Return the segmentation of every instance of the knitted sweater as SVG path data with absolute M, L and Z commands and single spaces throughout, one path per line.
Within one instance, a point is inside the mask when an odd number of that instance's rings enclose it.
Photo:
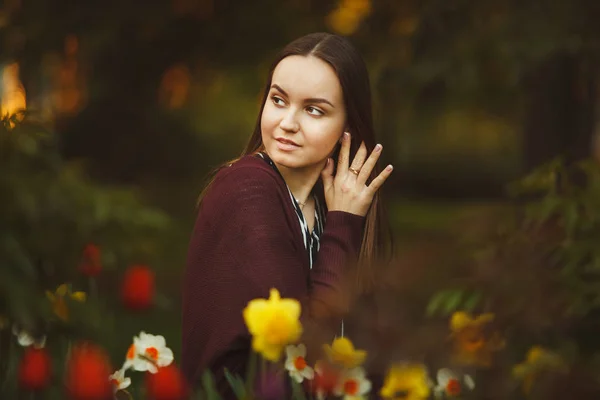
M 228 398 L 232 396 L 223 374 L 224 367 L 244 377 L 251 339 L 243 320 L 242 311 L 249 301 L 256 298 L 268 298 L 271 287 L 278 289 L 282 297 L 298 299 L 301 303 L 303 320 L 341 320 L 343 308 L 336 299 L 343 298 L 342 283 L 347 267 L 356 260 L 361 244 L 364 222 L 364 217 L 341 211 L 328 211 L 318 255 L 311 270 L 304 244 L 300 225 L 283 178 L 262 160 L 252 156 L 245 156 L 234 164 L 219 171 L 201 203 L 190 242 L 183 284 L 182 369 L 189 382 L 198 383 L 205 369 L 210 369 L 215 377 L 218 389 Z

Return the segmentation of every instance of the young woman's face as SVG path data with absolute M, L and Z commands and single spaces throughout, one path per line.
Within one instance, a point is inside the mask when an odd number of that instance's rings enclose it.
M 262 140 L 266 150 L 275 163 L 290 168 L 302 168 L 323 165 L 334 149 L 344 130 L 346 123 L 346 113 L 341 85 L 336 74 L 331 66 L 318 58 L 310 56 L 290 56 L 283 59 L 276 67 L 273 73 L 271 84 L 261 118 Z

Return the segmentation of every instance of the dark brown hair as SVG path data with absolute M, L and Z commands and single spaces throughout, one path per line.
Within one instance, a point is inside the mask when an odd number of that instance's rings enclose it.
M 371 94 L 368 72 L 363 59 L 353 45 L 343 37 L 327 33 L 312 33 L 294 40 L 282 49 L 276 57 L 270 68 L 264 91 L 261 105 L 254 131 L 240 157 L 258 152 L 263 149 L 261 126 L 261 117 L 270 89 L 273 72 L 280 61 L 289 56 L 296 55 L 317 57 L 330 65 L 336 72 L 342 89 L 347 118 L 346 128 L 351 134 L 351 160 L 357 152 L 360 143 L 364 141 L 369 155 L 376 144 L 373 124 Z M 375 283 L 375 265 L 388 260 L 391 255 L 391 236 L 379 190 L 375 196 L 366 217 L 363 239 L 356 276 L 356 292 L 371 292 Z M 376 165 L 370 179 L 376 177 L 381 171 L 380 165 Z M 236 162 L 238 158 L 225 163 L 214 171 L 215 173 L 224 166 Z M 212 178 L 200 196 L 200 201 L 212 182 Z M 333 157 L 336 162 L 338 150 L 336 150 Z

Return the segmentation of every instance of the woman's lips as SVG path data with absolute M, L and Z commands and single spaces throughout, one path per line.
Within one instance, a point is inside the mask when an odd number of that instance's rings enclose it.
M 277 146 L 280 150 L 287 151 L 295 150 L 301 146 L 298 145 L 294 142 L 290 140 L 282 138 L 276 138 Z

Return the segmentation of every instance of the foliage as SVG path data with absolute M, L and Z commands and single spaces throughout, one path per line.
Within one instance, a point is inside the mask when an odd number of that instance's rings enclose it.
M 440 290 L 430 300 L 427 310 L 429 315 L 444 315 L 463 309 L 493 310 L 513 342 L 512 353 L 536 341 L 556 351 L 563 361 L 568 360 L 571 370 L 586 371 L 576 378 L 571 375 L 568 379 L 576 379 L 582 392 L 578 395 L 584 397 L 599 391 L 599 370 L 600 346 L 595 338 L 598 327 L 598 314 L 600 310 L 600 250 L 597 245 L 600 233 L 600 166 L 595 160 L 585 160 L 567 166 L 561 159 L 556 159 L 510 185 L 508 190 L 513 202 L 497 215 L 496 221 L 486 235 L 470 242 L 470 277 L 461 285 Z M 560 393 L 564 382 L 549 380 L 532 392 L 533 398 L 546 398 L 551 392 Z M 537 360 L 536 356 L 527 356 L 528 360 Z M 553 356 L 544 359 L 555 363 Z M 532 383 L 527 380 L 526 386 L 531 387 Z
M 77 165 L 66 163 L 59 154 L 59 138 L 35 119 L 33 115 L 22 113 L 0 119 L 0 196 L 3 206 L 0 212 L 0 319 L 5 322 L 0 325 L 0 369 L 1 393 L 14 393 L 16 382 L 15 377 L 19 351 L 16 347 L 9 327 L 36 337 L 47 337 L 53 351 L 62 346 L 63 350 L 73 341 L 82 339 L 99 341 L 107 345 L 115 340 L 119 323 L 115 309 L 119 303 L 111 294 L 119 292 L 114 288 L 121 270 L 133 262 L 157 262 L 164 248 L 159 239 L 169 232 L 171 221 L 163 212 L 144 205 L 131 189 L 105 187 L 90 181 Z M 91 261 L 101 263 L 93 271 L 82 267 L 89 261 L 84 253 L 85 245 L 102 248 L 101 259 Z M 55 351 L 54 360 L 64 359 L 65 355 Z M 103 274 L 102 280 L 95 277 L 100 267 Z

